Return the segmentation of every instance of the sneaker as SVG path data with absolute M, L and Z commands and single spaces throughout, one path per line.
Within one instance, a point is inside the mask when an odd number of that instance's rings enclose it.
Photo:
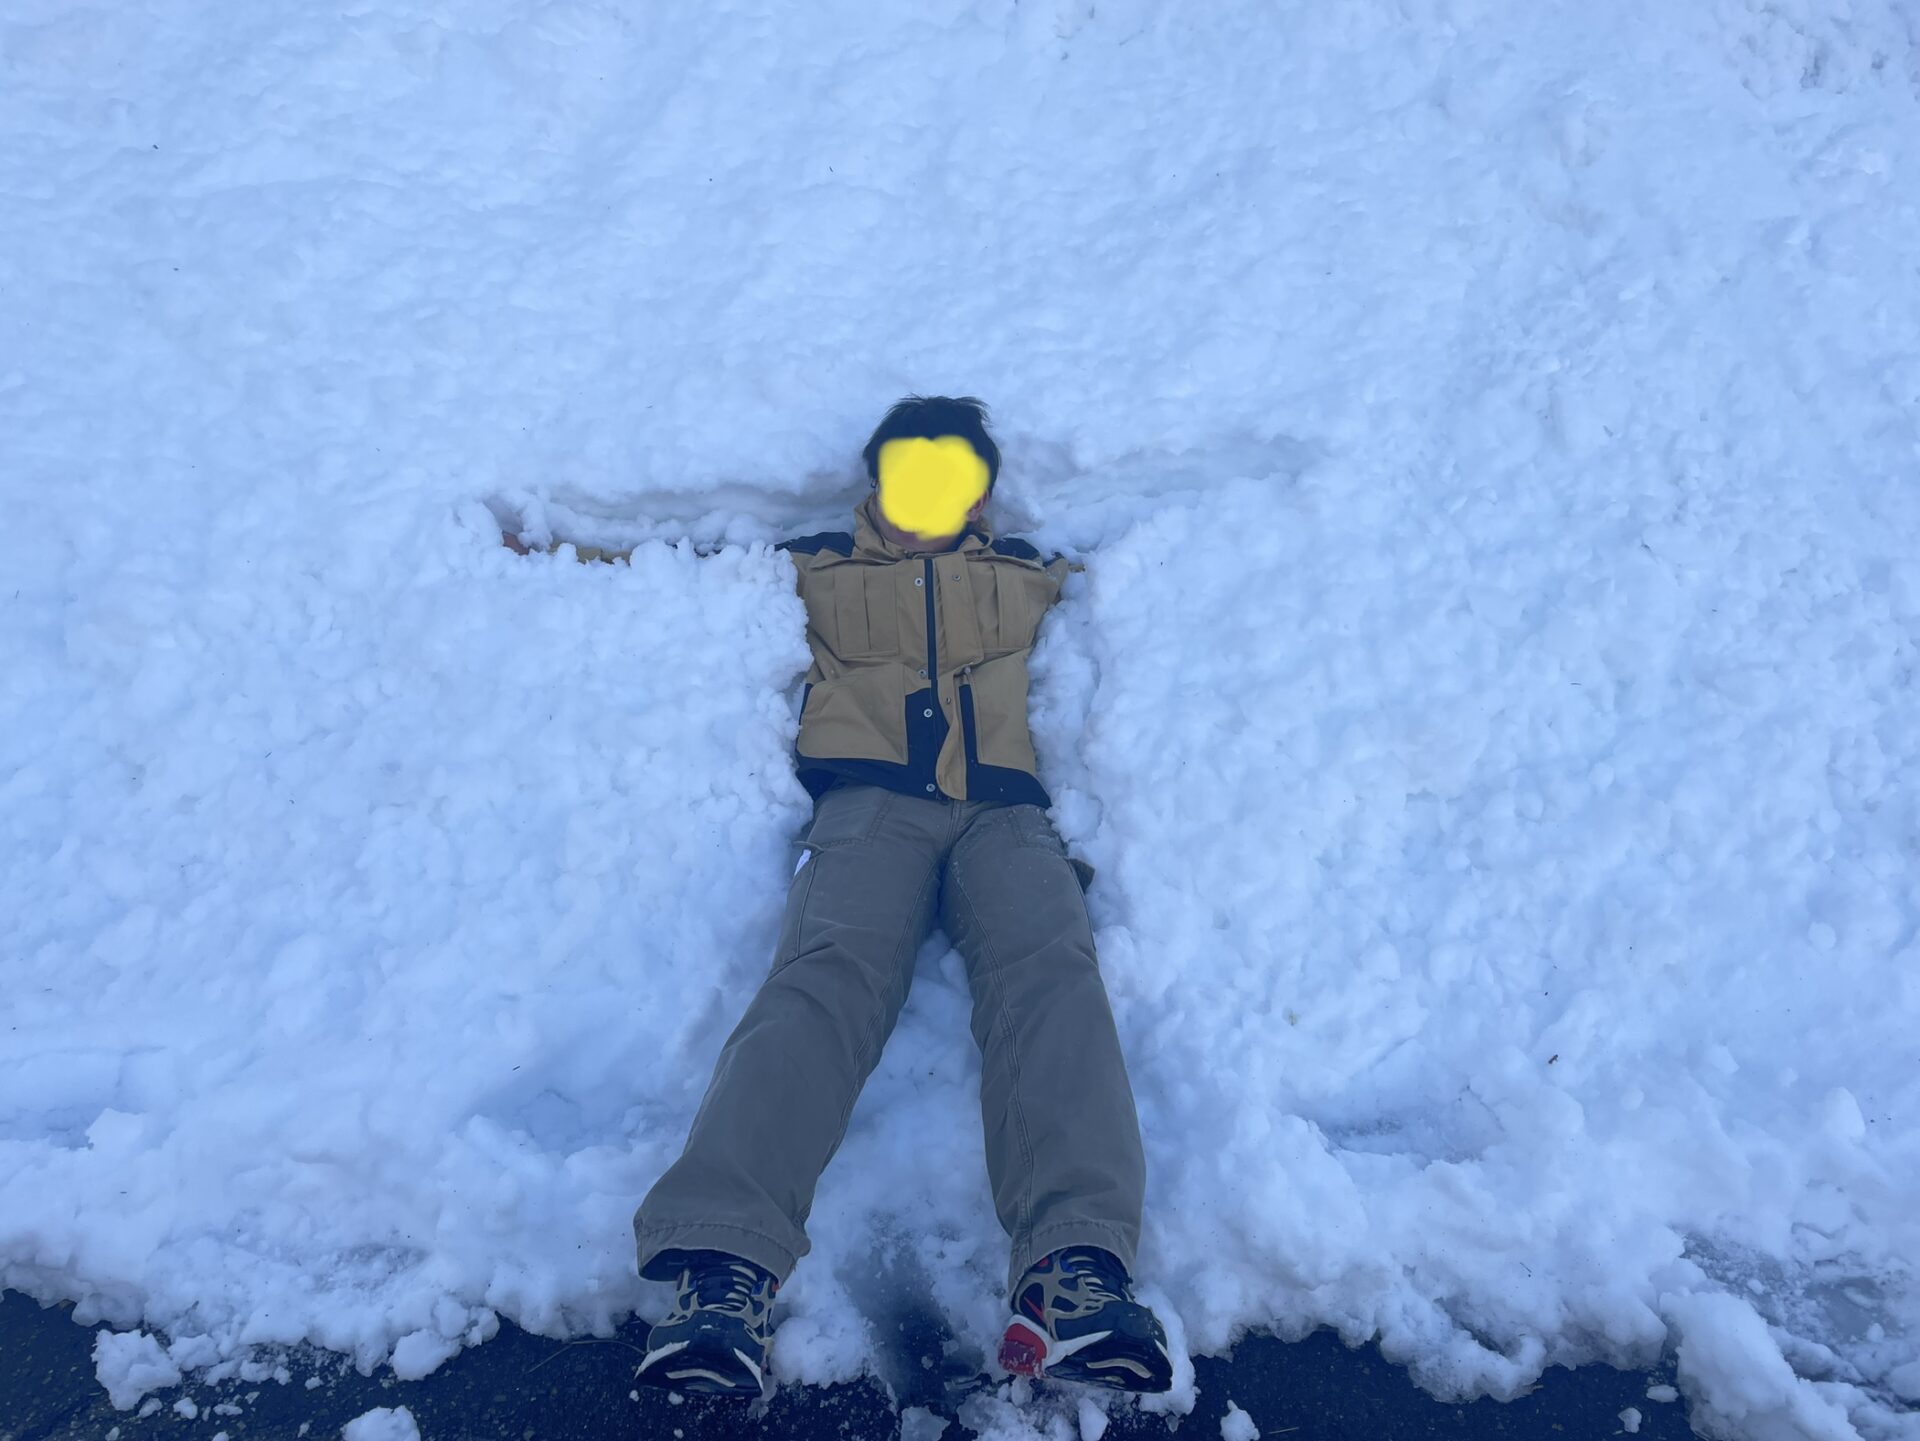
M 640 1382 L 686 1391 L 751 1397 L 762 1393 L 773 1299 L 779 1284 L 770 1271 L 741 1258 L 718 1251 L 692 1251 L 678 1277 L 676 1302 L 670 1314 L 650 1330 L 646 1355 L 635 1373 Z
M 1001 1342 L 999 1364 L 1011 1373 L 1137 1392 L 1162 1392 L 1171 1388 L 1172 1366 L 1163 1328 L 1151 1310 L 1134 1299 L 1126 1270 L 1115 1255 L 1095 1247 L 1073 1247 L 1045 1255 L 1023 1275 L 1013 1297 L 1015 1315 Z

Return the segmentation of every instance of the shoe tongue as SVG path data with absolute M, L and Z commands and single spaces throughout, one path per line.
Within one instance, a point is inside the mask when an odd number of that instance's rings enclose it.
M 1071 1266 L 1075 1269 L 1090 1272 L 1117 1293 L 1128 1285 L 1129 1279 L 1125 1270 L 1116 1257 L 1102 1249 L 1088 1246 L 1070 1248 L 1062 1252 L 1060 1258 L 1063 1266 Z
M 1060 1253 L 1062 1261 L 1107 1272 L 1120 1271 L 1117 1260 L 1101 1248 L 1083 1246 L 1065 1249 Z
M 737 1258 L 725 1258 L 705 1262 L 690 1268 L 689 1283 L 694 1293 L 706 1305 L 737 1299 L 744 1300 L 770 1278 L 770 1274 L 756 1264 Z

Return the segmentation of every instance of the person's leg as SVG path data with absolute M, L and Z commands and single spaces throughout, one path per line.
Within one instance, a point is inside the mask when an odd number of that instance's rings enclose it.
M 1108 1000 L 1098 971 L 1090 922 L 1079 880 L 1047 815 L 1036 805 L 1010 805 L 981 811 L 950 851 L 942 878 L 942 927 L 965 959 L 973 997 L 973 1032 L 982 1054 L 981 1104 L 990 1179 L 999 1217 L 1011 1240 L 1009 1293 L 1037 1259 L 1059 1248 L 1088 1244 L 1112 1253 L 1131 1271 L 1139 1237 L 1145 1166 L 1135 1105 Z
M 720 1251 L 752 1261 L 784 1280 L 808 1246 L 804 1228 L 819 1177 L 843 1138 L 849 1114 L 906 1000 L 916 952 L 932 926 L 950 809 L 870 786 L 849 786 L 823 795 L 803 840 L 809 857 L 793 876 L 773 968 L 725 1045 L 681 1156 L 658 1180 L 633 1218 L 640 1270 L 647 1279 L 672 1280 L 690 1250 Z

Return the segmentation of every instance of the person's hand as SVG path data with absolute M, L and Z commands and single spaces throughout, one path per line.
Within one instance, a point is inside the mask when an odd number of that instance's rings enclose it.
M 516 554 L 524 556 L 530 554 L 530 550 L 515 534 L 502 530 L 502 544 Z

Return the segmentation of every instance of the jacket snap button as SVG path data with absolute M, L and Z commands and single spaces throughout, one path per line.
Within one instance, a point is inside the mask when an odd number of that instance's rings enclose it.
M 932 709 L 930 707 L 924 711 L 924 716 L 928 718 L 932 717 L 934 713 Z
M 918 671 L 918 676 L 923 679 L 927 677 L 927 671 L 923 668 Z
M 930 783 L 926 787 L 927 792 L 933 792 L 936 790 L 936 786 Z
M 924 585 L 924 577 L 915 577 L 914 583 L 917 587 Z

